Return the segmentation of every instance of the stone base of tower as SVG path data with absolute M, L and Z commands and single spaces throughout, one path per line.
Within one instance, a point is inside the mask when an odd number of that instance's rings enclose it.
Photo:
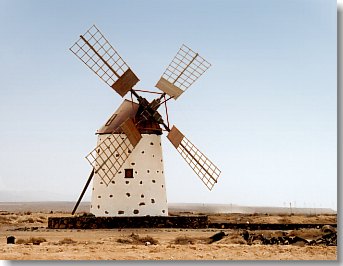
M 198 215 L 196 216 L 156 216 L 134 217 L 93 217 L 85 216 L 63 217 L 49 217 L 48 222 L 48 228 L 53 229 L 102 229 L 121 228 L 119 229 L 128 228 L 179 228 L 200 229 L 208 227 L 208 216 L 204 215 Z

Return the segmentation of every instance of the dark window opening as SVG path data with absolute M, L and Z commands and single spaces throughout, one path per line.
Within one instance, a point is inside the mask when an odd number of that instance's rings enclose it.
M 97 208 L 100 209 L 100 205 L 97 205 Z
M 130 193 L 126 193 L 126 196 L 129 197 L 130 197 Z
M 151 199 L 151 203 L 155 203 L 155 200 L 153 199 Z
M 146 205 L 144 204 L 146 203 L 142 202 L 138 204 L 140 205 L 138 206 L 141 206 Z
M 139 212 L 139 210 L 134 210 L 133 212 L 134 214 L 138 214 Z
M 135 165 L 134 161 L 133 163 L 132 161 L 131 165 Z
M 133 169 L 125 169 L 125 178 L 133 178 Z
M 124 211 L 120 210 L 119 209 L 118 214 L 124 214 Z
M 108 214 L 110 212 L 106 211 L 105 210 L 105 214 Z
M 165 213 L 165 210 L 162 210 L 162 213 Z
M 110 198 L 114 197 L 112 196 L 114 195 L 109 195 Z
M 156 183 L 156 181 L 154 180 L 152 180 L 152 183 Z
M 124 182 L 127 184 L 129 184 L 129 181 Z
M 144 198 L 144 194 L 141 194 L 141 198 Z
M 106 123 L 105 126 L 109 126 L 115 118 L 117 115 L 116 113 L 112 115 Z
M 140 180 L 140 184 L 143 184 L 142 180 L 141 182 Z

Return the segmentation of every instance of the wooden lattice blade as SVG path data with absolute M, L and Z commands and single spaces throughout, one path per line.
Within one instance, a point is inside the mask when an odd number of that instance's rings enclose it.
M 155 86 L 176 100 L 184 91 L 174 85 L 164 78 L 162 76 Z
M 125 134 L 112 134 L 99 143 L 96 148 L 91 151 L 86 157 L 86 158 L 93 167 L 96 174 L 98 174 L 105 184 L 107 185 L 111 182 L 113 178 L 118 172 L 122 166 L 129 156 L 129 153 L 133 150 L 133 145 L 129 141 Z
M 130 91 L 139 80 L 126 63 L 98 29 L 94 24 L 85 34 L 81 35 L 79 40 L 69 49 L 82 61 L 97 75 L 107 84 L 119 94 L 123 97 L 129 91 Z
M 86 158 L 93 167 L 96 174 L 98 174 L 105 184 L 108 185 L 121 168 L 139 142 L 142 137 L 132 120 L 133 119 L 127 119 L 120 127 L 124 133 L 120 134 L 112 134 L 110 135 L 97 145 L 97 147 L 90 152 L 86 157 Z
M 131 118 L 128 118 L 126 121 L 121 124 L 121 128 L 126 135 L 130 142 L 135 148 L 136 146 L 142 137 L 139 131 Z
M 218 179 L 220 175 L 221 171 L 201 152 L 174 126 L 173 126 L 169 133 L 168 133 L 167 137 L 180 154 L 198 176 L 210 191 L 211 190 Z
M 185 45 L 182 46 L 177 53 L 155 86 L 173 98 L 176 99 L 196 81 L 196 80 L 212 65 L 208 62 L 197 53 L 196 53 Z

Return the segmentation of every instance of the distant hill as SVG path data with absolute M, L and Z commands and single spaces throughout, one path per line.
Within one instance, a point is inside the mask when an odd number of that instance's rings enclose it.
M 189 203 L 171 203 L 167 205 L 170 212 L 178 212 L 201 213 L 257 213 L 280 214 L 290 214 L 290 209 L 283 207 L 265 207 L 243 206 L 232 204 L 211 204 Z M 20 211 L 47 212 L 54 211 L 71 212 L 75 205 L 75 201 L 52 201 L 20 202 L 16 201 L 14 202 L 0 202 L 0 211 Z M 292 212 L 295 214 L 336 214 L 336 211 L 328 208 L 292 208 Z M 90 208 L 90 202 L 82 202 L 78 208 L 78 212 L 89 212 Z
M 55 201 L 65 201 L 74 200 L 72 196 L 61 193 L 42 191 L 36 190 L 38 191 L 0 191 L 0 202 L 36 202 Z M 87 196 L 83 199 L 87 200 Z
M 289 207 L 271 207 L 267 206 L 263 207 L 259 206 L 244 206 L 233 204 L 214 204 L 206 203 L 208 204 L 192 203 L 172 203 L 168 205 L 169 207 L 169 211 L 186 211 L 191 212 L 214 213 L 257 213 L 280 214 L 290 214 L 291 211 Z M 292 213 L 297 214 L 334 214 L 337 212 L 329 208 L 292 208 Z

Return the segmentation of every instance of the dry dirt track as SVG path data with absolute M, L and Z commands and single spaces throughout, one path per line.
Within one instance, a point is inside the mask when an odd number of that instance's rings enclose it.
M 46 228 L 47 218 L 50 214 L 40 213 L 21 214 L 17 213 L 0 213 L 0 259 L 5 260 L 337 260 L 336 246 L 308 246 L 286 245 L 263 245 L 257 244 L 247 245 L 241 236 L 239 230 L 225 229 L 228 236 L 217 242 L 208 245 L 208 238 L 219 230 L 213 229 L 200 229 L 196 230 L 178 229 L 133 229 L 91 230 L 58 230 Z M 10 245 L 6 244 L 6 238 L 9 234 L 15 236 L 17 240 L 28 240 L 31 236 L 47 240 L 39 245 L 27 244 L 20 244 Z M 276 221 L 280 219 L 291 219 L 295 220 L 304 219 L 308 222 L 309 218 L 315 221 L 334 221 L 336 216 L 310 217 L 306 220 L 304 217 L 283 217 L 269 216 L 265 219 Z M 155 245 L 148 245 L 132 242 L 131 234 L 142 238 L 148 236 L 159 242 Z M 247 219 L 261 221 L 261 216 L 243 215 L 234 218 L 242 220 Z M 233 219 L 231 215 L 217 215 L 211 219 L 224 220 Z M 174 243 L 179 238 L 189 240 L 185 243 Z M 307 237 L 311 236 L 310 232 L 318 233 L 313 231 L 306 231 Z M 117 242 L 119 238 L 122 243 Z
M 211 246 L 205 245 L 192 245 L 188 246 L 180 245 L 167 245 L 145 246 L 128 245 L 122 244 L 121 245 L 99 244 L 95 242 L 88 244 L 67 245 L 59 246 L 53 246 L 48 243 L 37 246 L 10 246 L 1 248 L 1 259 L 6 260 L 103 260 L 336 260 L 336 247 L 307 247 L 285 246 L 260 246 L 258 245 L 250 246 L 230 244 L 225 245 L 217 244 Z

